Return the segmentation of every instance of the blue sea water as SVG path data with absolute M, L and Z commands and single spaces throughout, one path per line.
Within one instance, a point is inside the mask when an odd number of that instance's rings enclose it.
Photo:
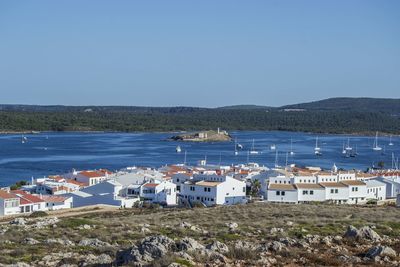
M 206 157 L 209 164 L 232 164 L 254 162 L 272 167 L 275 162 L 275 151 L 270 150 L 270 144 L 276 144 L 278 152 L 278 163 L 283 166 L 286 161 L 286 154 L 290 149 L 290 142 L 292 138 L 294 155 L 288 157 L 288 163 L 329 168 L 335 163 L 339 168 L 350 169 L 354 168 L 363 170 L 383 160 L 387 168 L 391 166 L 392 151 L 398 156 L 400 151 L 400 139 L 392 138 L 394 146 L 388 146 L 389 137 L 379 137 L 379 145 L 386 148 L 384 153 L 372 151 L 373 137 L 361 136 L 329 135 L 319 135 L 319 143 L 323 156 L 317 158 L 314 153 L 316 134 L 296 132 L 279 132 L 275 131 L 263 132 L 238 131 L 229 133 L 245 148 L 235 157 L 234 153 L 234 142 L 212 143 L 194 143 L 165 141 L 173 134 L 169 133 L 45 133 L 26 135 L 29 140 L 25 143 L 21 143 L 21 135 L 0 135 L 0 186 L 5 186 L 20 180 L 29 180 L 33 177 L 42 177 L 46 175 L 62 173 L 75 169 L 107 168 L 111 170 L 116 170 L 128 166 L 144 166 L 157 167 L 167 164 L 184 163 L 184 151 L 187 151 L 187 164 L 195 164 Z M 354 158 L 345 158 L 342 154 L 342 145 L 350 137 L 350 144 L 354 149 L 357 145 L 358 156 Z M 247 151 L 251 148 L 253 139 L 259 154 L 248 156 Z M 178 144 L 182 147 L 182 153 L 177 154 L 175 149 Z

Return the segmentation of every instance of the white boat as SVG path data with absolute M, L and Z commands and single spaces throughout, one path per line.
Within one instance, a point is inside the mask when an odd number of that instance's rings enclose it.
M 348 151 L 351 151 L 352 149 L 352 147 L 350 147 L 350 138 L 348 138 L 347 145 L 345 149 Z
M 238 155 L 238 153 L 237 149 L 238 149 L 237 139 L 235 138 L 234 153 L 234 155 Z
M 259 153 L 256 149 L 255 151 L 254 140 L 253 138 L 252 147 L 249 153 L 252 154 L 259 154 Z
M 182 153 L 180 152 L 182 151 L 180 146 L 178 145 L 176 148 L 176 152 L 178 153 Z
M 345 148 L 345 144 L 343 142 L 343 145 L 342 154 L 346 154 L 347 152 Z
M 314 152 L 316 156 L 322 156 L 322 152 L 319 150 L 317 150 Z
M 395 145 L 392 143 L 392 135 L 390 135 L 390 140 L 388 145 L 391 146 Z
M 381 151 L 382 149 L 383 148 L 379 147 L 378 142 L 378 132 L 376 132 L 376 134 L 373 146 L 373 150 L 376 151 Z
M 293 144 L 292 138 L 291 137 L 290 151 L 290 155 L 292 155 L 292 156 L 296 153 L 294 153 L 292 144 Z
M 318 145 L 318 135 L 316 138 L 316 142 L 315 146 L 314 151 L 320 151 L 320 147 Z
M 275 166 L 274 164 L 275 168 L 279 168 L 280 166 L 279 167 L 278 156 L 278 150 L 276 150 L 275 157 Z
M 270 150 L 276 150 L 276 145 L 274 144 L 270 146 Z

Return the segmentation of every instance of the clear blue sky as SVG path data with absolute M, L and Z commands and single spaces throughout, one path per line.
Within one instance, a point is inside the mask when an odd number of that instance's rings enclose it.
M 281 105 L 338 96 L 361 96 L 400 98 L 400 1 L 375 0 L 287 1 L 250 0 L 154 1 L 150 0 L 136 1 L 80 1 L 28 1 L 2 0 L 0 4 L 0 103 L 88 105 L 131 105 L 172 106 L 178 105 L 211 107 L 235 104 Z

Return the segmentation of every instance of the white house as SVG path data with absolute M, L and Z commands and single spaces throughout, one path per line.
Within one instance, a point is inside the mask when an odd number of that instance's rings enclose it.
M 157 203 L 165 205 L 177 205 L 177 189 L 175 184 L 168 181 L 160 181 L 162 182 L 150 183 L 146 183 L 139 187 L 140 197 L 144 199 L 144 201 L 149 201 L 153 203 Z
M 396 198 L 399 193 L 400 195 L 400 179 L 383 177 L 378 177 L 376 180 L 386 184 L 386 198 Z
M 44 195 L 40 197 L 45 201 L 46 205 L 46 209 L 51 211 L 53 210 L 68 209 L 73 207 L 73 198 L 72 196 L 68 197 L 67 196 L 49 195 Z
M 348 199 L 349 199 L 348 203 L 351 204 L 356 204 L 366 202 L 367 191 L 367 187 L 365 183 L 361 181 L 357 180 L 342 180 L 341 183 L 345 185 L 349 188 L 349 192 Z
M 364 182 L 366 183 L 367 189 L 367 195 L 366 199 L 368 200 L 370 199 L 379 200 L 385 200 L 386 198 L 386 184 L 377 180 L 365 180 Z
M 341 183 L 335 182 L 324 182 L 319 184 L 325 188 L 325 199 L 334 203 L 339 204 L 343 204 L 348 202 L 349 198 L 349 188 L 345 185 Z
M 295 203 L 298 203 L 298 192 L 294 185 L 292 184 L 279 184 L 271 183 L 273 184 L 269 184 L 267 192 L 267 201 L 270 202 Z
M 209 175 L 210 176 L 201 175 L 197 176 L 195 175 L 191 181 L 188 181 L 181 185 L 181 189 L 180 196 L 182 201 L 185 202 L 193 203 L 197 202 L 205 204 L 206 206 L 240 204 L 246 202 L 246 182 L 238 180 L 229 176 Z
M 20 203 L 19 207 L 20 209 L 20 213 L 31 213 L 37 211 L 45 211 L 46 209 L 46 205 L 45 201 L 40 198 L 39 196 L 30 194 L 24 191 L 20 190 L 16 190 L 11 192 L 20 198 Z
M 96 184 L 82 189 L 82 190 L 69 193 L 63 196 L 73 197 L 73 206 L 78 207 L 94 205 L 100 204 L 116 206 L 121 207 L 132 207 L 135 202 L 139 201 L 139 198 L 135 197 L 126 197 L 121 194 L 123 188 L 121 184 L 112 180 L 108 180 L 101 183 Z
M 72 179 L 81 183 L 83 183 L 87 186 L 91 186 L 102 182 L 108 179 L 110 179 L 113 174 L 113 173 L 105 169 L 99 169 L 101 170 L 96 170 L 74 171 L 70 173 L 63 175 L 64 178 Z
M 322 186 L 318 184 L 312 183 L 298 183 L 300 184 L 295 184 L 295 188 L 296 187 L 298 191 L 298 195 L 297 200 L 299 202 L 312 202 L 319 201 L 317 202 L 325 201 L 326 197 L 325 192 L 325 188 Z
M 19 204 L 20 206 L 20 198 L 16 195 L 0 189 L 0 216 L 18 214 L 20 211 Z

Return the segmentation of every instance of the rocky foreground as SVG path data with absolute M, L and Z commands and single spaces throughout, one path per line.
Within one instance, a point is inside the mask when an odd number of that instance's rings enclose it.
M 306 222 L 293 218 L 288 221 L 285 209 L 295 210 L 306 206 L 298 205 L 293 207 L 280 205 L 281 219 L 277 218 L 280 223 L 264 228 L 258 228 L 235 215 L 227 207 L 211 209 L 164 211 L 121 211 L 107 214 L 93 215 L 89 218 L 65 218 L 59 219 L 54 217 L 36 218 L 19 218 L 0 226 L 0 266 L 323 266 L 400 266 L 400 237 L 395 223 L 396 230 L 387 226 L 385 220 L 379 223 L 371 223 L 357 227 L 350 224 L 338 229 L 329 229 L 333 225 L 322 223 L 318 228 L 324 229 L 316 231 Z M 221 216 L 221 222 L 215 221 L 208 225 L 217 224 L 217 227 L 208 227 L 199 219 L 190 216 L 208 215 L 214 212 L 216 217 Z M 249 208 L 255 211 L 280 208 L 271 205 L 263 207 L 256 205 L 254 209 L 250 204 Z M 124 219 L 129 218 L 135 221 L 147 218 L 148 223 L 126 223 Z M 330 209 L 335 212 L 336 206 L 320 206 L 314 211 Z M 362 220 L 355 216 L 345 219 L 359 224 Z M 398 210 L 390 207 L 390 213 L 395 215 L 387 219 L 397 218 Z M 159 222 L 160 217 L 166 218 L 171 217 L 172 224 L 166 220 Z M 237 212 L 247 207 L 230 207 Z M 359 209 L 349 207 L 351 213 Z M 358 210 L 362 215 L 366 210 Z M 371 216 L 375 213 L 370 208 Z M 247 211 L 250 218 L 252 213 Z

